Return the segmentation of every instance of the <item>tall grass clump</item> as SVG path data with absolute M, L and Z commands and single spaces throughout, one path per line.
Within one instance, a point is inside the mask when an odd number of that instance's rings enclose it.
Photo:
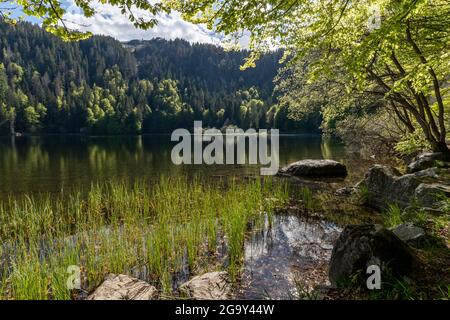
M 307 187 L 302 187 L 299 192 L 300 192 L 300 196 L 299 197 L 302 201 L 304 209 L 308 212 L 312 212 L 316 211 L 319 205 L 317 200 L 315 199 L 312 191 Z
M 275 206 L 287 203 L 289 194 L 286 184 L 269 179 L 257 179 L 250 181 L 236 181 L 232 179 L 218 182 L 204 181 L 198 178 L 161 176 L 158 181 L 150 185 L 143 180 L 132 184 L 121 181 L 93 184 L 86 190 L 76 190 L 68 194 L 53 195 L 45 194 L 8 199 L 0 203 L 0 223 L 1 257 L 8 257 L 0 261 L 0 297 L 8 299 L 70 299 L 73 293 L 67 286 L 68 266 L 78 266 L 83 272 L 83 290 L 88 292 L 100 284 L 107 273 L 129 273 L 133 270 L 144 271 L 145 279 L 157 286 L 165 294 L 173 294 L 173 275 L 187 272 L 191 275 L 208 268 L 218 248 L 218 241 L 223 240 L 227 249 L 227 263 L 221 268 L 227 268 L 233 279 L 238 280 L 243 261 L 245 237 L 250 228 L 260 225 L 266 217 L 270 217 Z
M 384 224 L 388 227 L 395 227 L 403 223 L 403 212 L 401 208 L 396 204 L 390 204 L 384 214 Z

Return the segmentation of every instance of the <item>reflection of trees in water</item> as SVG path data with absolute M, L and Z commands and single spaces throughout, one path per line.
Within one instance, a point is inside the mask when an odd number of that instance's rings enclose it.
M 283 165 L 304 159 L 317 159 L 326 158 L 340 160 L 343 156 L 343 149 L 335 139 L 327 139 L 323 138 L 319 135 L 304 135 L 300 136 L 280 136 L 280 164 Z
M 135 137 L 123 137 L 92 139 L 88 141 L 87 148 L 87 157 L 89 160 L 88 169 L 92 176 L 102 179 L 112 179 L 116 177 L 127 178 L 131 179 L 148 174 L 154 176 L 164 173 L 172 174 L 176 172 L 180 172 L 180 167 L 173 166 L 171 160 L 171 144 L 164 141 L 170 141 L 170 136 L 157 136 L 147 137 L 137 136 Z
M 5 138 L 0 138 L 0 192 L 5 193 L 13 192 L 42 191 L 59 192 L 62 188 L 66 189 L 70 187 L 89 186 L 91 182 L 118 179 L 127 179 L 131 181 L 138 178 L 152 179 L 161 175 L 172 176 L 181 174 L 198 175 L 206 176 L 247 175 L 259 174 L 259 167 L 246 165 L 225 166 L 187 165 L 175 166 L 171 160 L 171 151 L 176 142 L 170 142 L 170 135 L 136 136 L 91 137 L 81 136 L 56 136 Z M 344 148 L 333 140 L 323 140 L 317 135 L 306 135 L 302 136 L 280 136 L 280 165 L 308 158 L 333 158 L 339 160 L 344 159 L 348 161 Z M 248 164 L 248 149 L 245 160 Z
M 0 155 L 2 170 L 5 172 L 17 172 L 21 175 L 38 170 L 48 170 L 50 161 L 49 155 L 47 151 L 43 149 L 42 144 L 37 140 L 32 138 L 31 142 L 24 145 L 19 143 L 15 137 L 10 137 L 10 141 L 6 143 L 2 143 L 0 146 L 1 150 Z
M 321 145 L 321 149 L 322 155 L 324 159 L 333 159 L 333 153 L 330 146 L 330 140 L 328 139 L 323 139 Z
M 98 172 L 103 170 L 106 167 L 111 167 L 115 166 L 117 162 L 117 158 L 115 154 L 107 151 L 106 149 L 101 147 L 98 145 L 89 145 L 88 148 L 88 156 L 90 167 L 90 169 Z
M 33 191 L 31 192 L 43 191 L 58 192 L 64 188 L 90 185 L 91 182 L 118 179 L 124 179 L 133 180 L 137 178 L 157 177 L 161 174 L 176 175 L 182 173 L 186 168 L 173 165 L 170 158 L 171 152 L 170 136 L 161 136 L 143 137 L 139 136 L 121 137 L 103 137 L 99 138 L 78 136 L 48 136 L 40 137 L 1 138 L 0 143 L 0 175 L 1 179 L 0 192 L 7 193 Z

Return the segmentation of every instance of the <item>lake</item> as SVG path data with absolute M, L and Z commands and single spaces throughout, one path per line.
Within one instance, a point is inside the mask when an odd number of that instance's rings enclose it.
M 113 137 L 60 136 L 46 136 L 0 137 L 0 200 L 5 200 L 11 196 L 17 199 L 24 195 L 45 193 L 69 195 L 71 189 L 88 189 L 92 183 L 113 180 L 142 180 L 151 183 L 160 176 L 198 176 L 206 183 L 231 176 L 241 180 L 259 176 L 260 172 L 258 165 L 174 165 L 171 160 L 171 151 L 176 142 L 170 142 L 170 135 L 119 136 Z M 244 245 L 244 260 L 241 283 L 235 288 L 237 297 L 245 299 L 290 299 L 299 297 L 299 283 L 311 289 L 316 285 L 328 283 L 327 270 L 333 244 L 346 221 L 337 221 L 333 218 L 322 220 L 308 219 L 295 213 L 287 213 L 275 217 L 269 225 L 267 220 L 263 227 L 250 230 Z M 280 166 L 308 158 L 316 159 L 327 158 L 343 162 L 348 166 L 349 174 L 348 178 L 335 180 L 299 180 L 300 184 L 327 191 L 346 185 L 352 185 L 361 178 L 371 163 L 350 152 L 336 140 L 323 138 L 319 135 L 281 135 L 280 140 Z M 372 222 L 377 216 L 360 208 L 353 208 L 344 203 L 334 202 L 330 208 L 340 220 L 348 217 L 355 223 Z M 138 268 L 126 271 L 145 281 L 150 280 L 146 269 Z M 189 278 L 191 274 L 187 271 L 174 277 L 174 286 Z M 226 255 L 222 259 L 223 268 L 227 268 Z
M 48 136 L 0 137 L 0 197 L 4 198 L 9 194 L 13 195 L 43 192 L 54 193 L 74 188 L 87 187 L 93 182 L 121 179 L 133 180 L 137 178 L 150 180 L 161 175 L 195 174 L 211 178 L 234 175 L 239 176 L 250 176 L 259 175 L 259 167 L 255 165 L 174 165 L 171 161 L 171 150 L 175 143 L 170 141 L 170 135 L 118 136 L 109 137 L 61 136 Z M 332 139 L 324 139 L 319 135 L 280 135 L 280 166 L 306 158 L 328 158 L 346 163 L 350 172 L 347 181 L 352 182 L 360 177 L 368 165 L 356 156 L 347 152 L 342 144 Z

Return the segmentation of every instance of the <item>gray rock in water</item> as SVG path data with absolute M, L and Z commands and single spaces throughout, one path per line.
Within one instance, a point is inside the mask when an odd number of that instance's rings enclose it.
M 449 167 L 450 163 L 446 161 L 445 156 L 441 153 L 424 153 L 426 154 L 419 155 L 414 161 L 409 164 L 407 169 L 409 173 L 413 173 L 421 171 L 429 168 L 436 167 Z
M 308 159 L 304 160 L 301 160 L 288 165 L 280 170 L 281 174 L 296 176 L 317 177 L 341 177 L 347 175 L 347 171 L 346 166 L 336 161 L 332 160 L 319 160 Z
M 360 273 L 365 278 L 367 267 L 376 263 L 383 271 L 387 265 L 394 276 L 399 276 L 406 275 L 412 272 L 417 260 L 412 249 L 392 232 L 378 225 L 350 225 L 345 228 L 338 239 L 333 249 L 330 263 L 329 276 L 331 283 L 335 286 L 340 283 L 348 281 L 355 274 Z
M 180 286 L 179 290 L 181 294 L 186 296 L 192 299 L 201 300 L 224 300 L 232 298 L 232 287 L 230 282 L 229 277 L 227 272 L 211 272 L 193 278 Z
M 152 300 L 157 298 L 157 289 L 146 282 L 131 277 L 126 275 L 117 275 L 111 274 L 106 277 L 104 282 L 86 299 L 91 300 Z
M 409 222 L 400 225 L 390 230 L 403 241 L 408 243 L 411 244 L 417 245 L 418 244 L 425 239 L 426 235 L 424 230 L 421 228 L 415 226 L 411 223 Z

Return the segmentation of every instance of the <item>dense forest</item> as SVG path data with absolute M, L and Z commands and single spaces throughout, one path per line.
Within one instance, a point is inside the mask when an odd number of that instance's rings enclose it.
M 279 128 L 283 131 L 317 131 L 320 123 L 320 116 L 316 113 L 302 121 L 289 120 L 286 107 L 277 107 L 273 80 L 277 74 L 281 52 L 276 52 L 264 55 L 255 68 L 240 71 L 240 66 L 249 52 L 243 51 L 226 51 L 220 47 L 206 44 L 191 44 L 186 41 L 155 39 L 147 41 L 134 40 L 127 43 L 121 43 L 111 37 L 95 36 L 81 42 L 65 42 L 36 26 L 29 23 L 20 23 L 14 26 L 1 22 L 0 30 L 0 134 L 27 133 L 56 133 L 125 134 L 169 132 L 178 127 L 190 128 L 194 120 L 203 120 L 203 126 L 221 128 L 232 125 L 244 128 Z

